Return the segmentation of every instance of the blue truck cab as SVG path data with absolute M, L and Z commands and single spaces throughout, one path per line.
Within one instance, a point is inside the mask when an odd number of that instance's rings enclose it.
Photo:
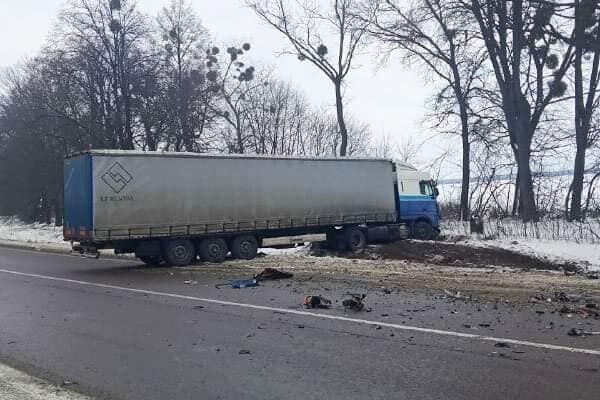
M 440 231 L 440 211 L 437 200 L 438 192 L 435 182 L 428 173 L 419 171 L 414 167 L 408 164 L 395 161 L 398 183 L 398 206 L 400 218 L 400 222 L 405 223 L 409 229 L 409 236 L 416 239 L 429 240 L 436 238 Z

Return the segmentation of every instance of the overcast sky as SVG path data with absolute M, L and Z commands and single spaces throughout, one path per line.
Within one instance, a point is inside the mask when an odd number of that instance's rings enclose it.
M 407 140 L 411 137 L 418 141 L 428 136 L 421 127 L 421 122 L 426 111 L 424 104 L 430 93 L 423 78 L 417 70 L 405 67 L 396 60 L 391 62 L 384 68 L 377 68 L 378 61 L 371 56 L 365 55 L 359 59 L 355 70 L 351 71 L 345 93 L 348 111 L 356 118 L 369 124 L 375 136 L 386 135 L 398 141 Z M 314 105 L 333 109 L 334 94 L 332 85 L 308 63 L 301 63 L 293 56 L 277 56 L 278 51 L 285 49 L 286 42 L 273 30 L 266 26 L 249 10 L 243 6 L 242 0 L 191 0 L 193 7 L 216 42 L 236 44 L 247 41 L 251 43 L 253 47 L 250 53 L 254 62 L 274 66 L 278 77 L 291 81 L 304 92 Z M 0 0 L 0 67 L 10 66 L 34 55 L 47 38 L 58 12 L 64 4 L 64 0 Z M 170 0 L 137 0 L 138 8 L 153 17 Z M 428 146 L 433 153 L 437 144 L 431 142 Z

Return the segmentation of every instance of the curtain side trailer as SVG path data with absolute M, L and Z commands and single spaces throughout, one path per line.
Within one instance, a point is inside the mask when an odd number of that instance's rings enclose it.
M 273 157 L 109 150 L 93 150 L 64 158 L 64 239 L 74 243 L 74 250 L 96 253 L 98 249 L 114 249 L 116 253 L 133 253 L 147 264 L 187 265 L 197 258 L 212 262 L 222 262 L 229 253 L 235 258 L 250 259 L 256 256 L 257 248 L 275 238 L 315 234 L 324 235 L 331 246 L 351 251 L 360 251 L 368 241 L 394 240 L 407 237 L 407 228 L 399 219 L 399 197 L 395 162 L 386 159 Z

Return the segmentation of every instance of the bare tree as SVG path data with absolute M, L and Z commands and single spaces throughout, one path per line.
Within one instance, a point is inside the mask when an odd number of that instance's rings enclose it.
M 526 222 L 538 219 L 536 208 L 531 168 L 531 147 L 535 133 L 547 107 L 554 100 L 564 95 L 567 86 L 562 80 L 571 63 L 572 47 L 564 49 L 549 35 L 552 30 L 552 20 L 559 6 L 549 1 L 517 0 L 510 2 L 503 0 L 461 0 L 462 4 L 471 11 L 479 27 L 479 31 L 489 53 L 489 58 L 502 99 L 502 106 L 505 116 L 511 145 L 518 168 L 518 182 L 521 217 Z M 559 50 L 563 53 L 561 58 L 551 49 Z
M 255 67 L 244 63 L 242 56 L 251 49 L 251 45 L 245 42 L 240 48 L 233 46 L 226 48 L 227 55 L 223 55 L 219 47 L 213 47 L 207 50 L 206 57 L 206 63 L 207 69 L 206 76 L 211 91 L 219 96 L 221 102 L 212 106 L 215 113 L 224 121 L 226 127 L 225 134 L 225 139 L 228 151 L 235 153 L 245 153 L 248 138 L 244 131 L 246 126 L 245 120 L 249 111 L 249 105 L 247 99 L 248 94 L 262 85 L 269 85 L 266 77 L 255 80 Z M 233 129 L 234 135 L 233 141 L 229 136 L 229 129 Z
M 134 0 L 70 0 L 69 6 L 61 14 L 58 35 L 63 48 L 84 58 L 88 68 L 86 68 L 94 80 L 107 80 L 97 85 L 98 92 L 93 95 L 100 95 L 103 101 L 95 110 L 105 112 L 105 121 L 109 130 L 113 130 L 115 139 L 113 146 L 125 149 L 133 149 L 134 143 L 133 96 L 131 92 L 132 74 L 144 56 L 138 44 L 143 41 L 147 32 L 147 24 L 144 16 L 137 11 Z
M 211 121 L 210 103 L 215 96 L 213 92 L 209 92 L 205 77 L 205 67 L 202 62 L 204 52 L 207 47 L 208 35 L 190 4 L 183 0 L 171 0 L 170 6 L 163 8 L 157 19 L 161 38 L 163 44 L 164 70 L 168 80 L 166 87 L 167 100 L 165 104 L 170 117 L 169 130 L 170 140 L 176 150 L 196 151 L 206 147 L 198 142 L 205 133 L 205 129 Z
M 469 219 L 470 148 L 470 102 L 475 86 L 482 83 L 480 75 L 487 56 L 478 42 L 476 33 L 471 25 L 471 16 L 464 8 L 458 7 L 453 0 L 420 0 L 409 4 L 396 0 L 367 1 L 368 6 L 361 17 L 370 23 L 368 30 L 369 34 L 386 45 L 389 51 L 401 50 L 407 63 L 415 61 L 422 65 L 437 78 L 444 83 L 437 98 L 445 98 L 445 91 L 451 91 L 453 100 L 451 109 L 457 108 L 462 142 L 462 185 L 460 205 L 461 219 Z M 445 123 L 452 113 L 441 113 L 437 109 Z
M 574 65 L 575 107 L 575 128 L 576 148 L 573 177 L 570 191 L 571 195 L 570 220 L 582 220 L 584 216 L 582 209 L 582 197 L 586 164 L 586 153 L 596 138 L 591 126 L 593 113 L 597 110 L 600 98 L 597 91 L 600 80 L 600 22 L 598 14 L 599 4 L 598 0 L 574 0 L 575 27 L 573 40 L 568 40 L 574 43 L 575 51 Z
M 341 138 L 341 142 L 339 152 L 340 156 L 346 156 L 348 149 L 348 131 L 345 120 L 342 87 L 352 67 L 356 52 L 364 42 L 365 23 L 356 17 L 352 11 L 356 2 L 352 0 L 327 0 L 325 6 L 318 7 L 308 1 L 300 1 L 294 2 L 283 0 L 246 0 L 246 4 L 264 21 L 286 37 L 293 49 L 286 53 L 296 55 L 300 61 L 308 61 L 326 76 L 333 84 L 335 91 L 336 114 Z M 333 30 L 335 36 L 334 43 L 335 53 L 330 57 L 330 49 L 325 43 L 326 30 Z

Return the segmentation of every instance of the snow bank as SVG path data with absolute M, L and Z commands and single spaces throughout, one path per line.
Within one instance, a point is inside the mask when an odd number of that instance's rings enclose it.
M 589 271 L 600 271 L 600 244 L 583 243 L 571 242 L 563 240 L 547 240 L 530 238 L 513 240 L 505 239 L 499 239 L 487 240 L 470 237 L 469 238 L 457 241 L 457 243 L 469 246 L 480 247 L 491 247 L 507 249 L 519 253 L 529 255 L 559 263 L 569 262 L 574 263 L 586 268 Z
M 35 223 L 27 224 L 15 217 L 0 217 L 0 240 L 6 240 L 30 243 L 52 243 L 56 244 L 63 243 L 63 236 L 62 227 L 57 227 L 53 225 Z

